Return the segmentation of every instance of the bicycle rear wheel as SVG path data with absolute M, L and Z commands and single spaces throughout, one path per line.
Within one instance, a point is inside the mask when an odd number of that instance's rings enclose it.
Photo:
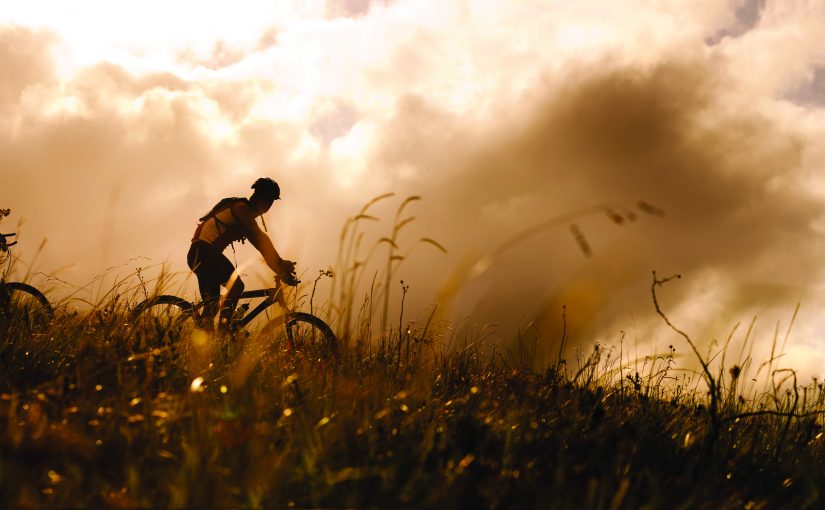
M 325 357 L 337 357 L 339 352 L 337 339 L 332 330 L 327 324 L 318 317 L 302 312 L 291 313 L 286 324 L 286 333 L 291 347 L 302 350 L 316 352 Z
M 154 389 L 184 388 L 189 374 L 182 360 L 196 323 L 195 307 L 189 302 L 176 296 L 168 295 L 160 295 L 141 302 L 131 311 L 133 330 L 128 346 L 131 353 L 128 360 L 135 362 L 135 373 L 140 377 L 145 377 L 153 381 Z
M 9 324 L 23 324 L 31 330 L 46 329 L 54 317 L 54 312 L 47 298 L 36 288 L 28 284 L 17 282 L 0 284 L 0 316 Z
M 171 340 L 176 341 L 184 329 L 195 325 L 196 316 L 194 310 L 194 306 L 189 302 L 176 296 L 168 295 L 160 295 L 141 302 L 131 311 L 132 323 L 137 329 L 151 334 L 161 345 L 150 345 L 156 342 L 149 342 L 148 347 L 159 347 Z
M 132 311 L 131 316 L 133 321 L 148 320 L 150 321 L 162 319 L 168 322 L 181 322 L 194 319 L 193 304 L 179 297 L 170 295 L 161 295 L 139 302 Z

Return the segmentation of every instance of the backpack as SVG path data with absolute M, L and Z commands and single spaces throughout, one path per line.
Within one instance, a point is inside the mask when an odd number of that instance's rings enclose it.
M 226 208 L 234 206 L 236 203 L 240 202 L 244 203 L 248 205 L 249 203 L 248 198 L 242 197 L 230 197 L 222 199 L 205 215 L 198 219 L 201 222 L 203 222 L 214 216 L 221 211 Z
M 199 218 L 199 224 L 193 236 L 193 241 L 198 238 L 205 222 L 210 219 L 214 218 L 218 226 L 219 231 L 224 228 L 228 228 L 229 226 L 220 221 L 216 216 L 219 213 L 239 203 L 249 204 L 248 198 L 238 197 L 229 197 L 220 200 L 207 214 Z M 247 237 L 243 236 L 238 239 L 243 245 Z M 234 251 L 234 241 L 230 241 L 232 245 Z

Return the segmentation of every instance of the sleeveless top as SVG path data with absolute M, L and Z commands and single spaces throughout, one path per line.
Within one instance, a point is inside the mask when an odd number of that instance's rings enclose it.
M 192 242 L 201 241 L 208 243 L 221 252 L 231 243 L 235 241 L 241 241 L 245 239 L 246 234 L 237 218 L 236 218 L 232 208 L 239 203 L 246 203 L 245 199 L 229 200 L 224 199 L 212 211 L 202 218 L 193 235 Z

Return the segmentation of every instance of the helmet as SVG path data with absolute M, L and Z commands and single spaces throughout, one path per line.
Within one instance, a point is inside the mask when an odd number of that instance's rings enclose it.
M 262 177 L 257 179 L 251 188 L 256 191 L 253 193 L 275 200 L 280 199 L 280 189 L 278 184 L 270 178 L 266 177 Z

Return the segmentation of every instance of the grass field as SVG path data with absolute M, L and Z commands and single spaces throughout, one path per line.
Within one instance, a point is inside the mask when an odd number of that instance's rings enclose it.
M 414 326 L 401 334 L 396 330 L 376 344 L 350 337 L 338 362 L 321 359 L 309 352 L 290 351 L 278 336 L 242 336 L 243 347 L 227 357 L 220 342 L 239 342 L 180 327 L 161 329 L 150 323 L 129 324 L 127 304 L 117 302 L 83 313 L 59 310 L 52 324 L 37 323 L 27 316 L 4 317 L 0 338 L 0 481 L 0 504 L 4 508 L 80 507 L 285 508 L 323 507 L 602 508 L 822 508 L 825 483 L 825 440 L 817 413 L 823 409 L 823 384 L 797 385 L 791 376 L 770 392 L 745 391 L 736 384 L 747 376 L 748 365 L 717 366 L 689 378 L 674 375 L 672 354 L 651 358 L 642 371 L 622 378 L 617 352 L 600 346 L 537 370 L 524 355 L 503 355 L 468 332 L 453 332 L 450 351 L 444 349 L 446 332 Z M 180 345 L 173 357 L 163 345 Z M 710 375 L 714 393 L 704 391 Z
M 341 357 L 330 360 L 309 349 L 289 349 L 283 335 L 255 328 L 230 338 L 201 331 L 187 324 L 164 325 L 152 320 L 131 320 L 130 311 L 138 301 L 170 285 L 164 274 L 149 283 L 138 269 L 130 286 L 117 286 L 80 310 L 59 304 L 53 321 L 16 306 L 0 314 L 0 504 L 4 508 L 114 507 L 119 508 L 339 508 L 343 507 L 632 509 L 639 508 L 825 508 L 825 445 L 821 413 L 825 412 L 825 388 L 822 382 L 800 383 L 794 370 L 777 366 L 776 338 L 770 360 L 754 360 L 747 351 L 750 329 L 738 354 L 726 344 L 713 356 L 703 356 L 692 339 L 669 320 L 659 305 L 656 291 L 671 279 L 652 279 L 652 305 L 679 341 L 665 352 L 631 360 L 623 346 L 582 345 L 561 331 L 556 339 L 543 339 L 539 357 L 535 338 L 508 347 L 481 330 L 430 319 L 421 324 L 402 321 L 407 285 L 395 289 L 402 315 L 391 321 L 389 283 L 406 256 L 397 233 L 413 219 L 403 217 L 404 208 L 419 197 L 409 197 L 398 207 L 392 229 L 368 249 L 362 247 L 364 221 L 376 220 L 366 210 L 390 194 L 375 198 L 343 226 L 335 271 L 323 270 L 300 291 L 302 308 L 324 316 L 339 336 Z M 378 246 L 388 250 L 378 286 L 374 277 L 362 303 L 357 297 L 368 280 L 364 269 Z M 332 289 L 326 302 L 315 292 L 319 280 L 329 278 Z M 693 358 L 694 372 L 674 354 L 677 349 Z M 417 242 L 445 252 L 437 241 L 423 237 Z

